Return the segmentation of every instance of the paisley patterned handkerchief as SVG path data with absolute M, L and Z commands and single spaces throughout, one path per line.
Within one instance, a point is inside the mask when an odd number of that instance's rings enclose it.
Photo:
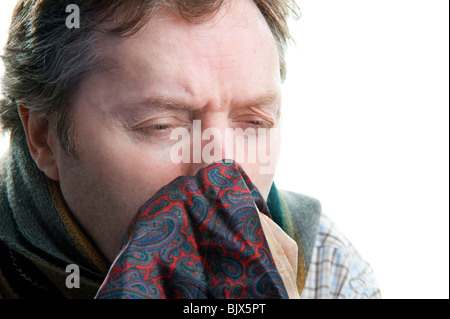
M 130 226 L 122 247 L 105 280 L 97 294 L 97 298 L 287 298 L 287 293 L 269 250 L 259 219 L 257 206 L 260 212 L 270 216 L 266 203 L 259 192 L 239 165 L 233 161 L 222 161 L 201 169 L 194 177 L 179 177 L 156 193 L 147 203 L 142 206 Z

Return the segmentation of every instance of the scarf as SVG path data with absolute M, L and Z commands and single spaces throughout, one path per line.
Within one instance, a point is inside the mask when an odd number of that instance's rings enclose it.
M 93 298 L 105 276 L 110 265 L 101 253 L 71 215 L 63 198 L 58 184 L 47 178 L 37 167 L 28 150 L 25 136 L 22 132 L 11 136 L 10 147 L 1 162 L 0 207 L 0 290 L 3 295 L 8 298 Z M 66 280 L 70 273 L 66 273 L 66 267 L 72 263 L 79 267 L 81 289 L 67 289 Z
M 39 170 L 30 155 L 23 131 L 12 135 L 9 150 L 1 160 L 0 167 L 0 295 L 9 298 L 92 298 L 102 293 L 99 289 L 104 282 L 103 288 L 108 284 L 106 278 L 109 269 L 114 269 L 71 214 L 63 198 L 58 183 L 50 180 Z M 259 203 L 257 207 L 271 217 L 290 236 L 299 243 L 298 283 L 299 292 L 303 289 L 313 244 L 317 233 L 320 210 L 316 202 L 292 194 L 282 193 L 273 185 L 266 203 Z M 80 270 L 80 289 L 69 289 L 66 284 L 67 277 L 66 266 L 76 264 Z M 276 274 L 269 279 L 278 292 L 278 297 L 283 297 L 283 286 L 275 286 L 278 279 Z M 142 209 L 132 223 L 134 226 Z

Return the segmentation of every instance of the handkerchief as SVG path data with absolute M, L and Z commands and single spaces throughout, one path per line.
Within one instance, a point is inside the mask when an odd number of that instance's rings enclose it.
M 183 299 L 228 298 L 232 299 L 251 298 L 288 298 L 285 287 L 270 252 L 258 215 L 258 210 L 270 217 L 270 213 L 264 199 L 258 190 L 252 183 L 240 165 L 233 161 L 225 160 L 199 170 L 195 176 L 178 178 L 158 191 L 154 196 L 141 207 L 131 223 L 121 249 L 98 292 L 96 298 L 170 298 Z

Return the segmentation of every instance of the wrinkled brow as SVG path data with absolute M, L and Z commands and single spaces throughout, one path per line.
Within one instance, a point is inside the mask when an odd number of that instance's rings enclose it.
M 206 106 L 200 105 L 195 105 L 186 100 L 162 96 L 154 96 L 156 97 L 151 97 L 139 99 L 132 99 L 123 101 L 117 104 L 128 109 L 141 109 L 139 108 L 151 109 L 151 111 L 177 110 L 194 111 L 200 110 Z M 272 93 L 273 92 L 261 95 L 254 98 L 246 99 L 242 101 L 233 101 L 230 106 L 233 108 L 243 108 L 255 106 L 278 106 L 281 102 L 281 96 L 278 92 Z

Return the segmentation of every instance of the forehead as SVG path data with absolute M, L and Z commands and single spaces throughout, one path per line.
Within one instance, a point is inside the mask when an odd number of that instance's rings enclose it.
M 202 104 L 214 94 L 224 100 L 231 99 L 241 95 L 248 95 L 253 91 L 255 95 L 262 94 L 266 91 L 274 91 L 280 82 L 278 53 L 275 41 L 265 20 L 252 0 L 228 1 L 215 15 L 206 17 L 199 23 L 190 23 L 167 9 L 161 8 L 157 10 L 147 24 L 135 35 L 126 39 L 108 38 L 103 39 L 103 53 L 110 64 L 106 78 L 110 85 L 117 88 L 111 98 L 120 93 L 139 96 L 143 98 L 156 94 L 163 95 L 179 94 L 185 99 L 190 98 L 194 104 Z

